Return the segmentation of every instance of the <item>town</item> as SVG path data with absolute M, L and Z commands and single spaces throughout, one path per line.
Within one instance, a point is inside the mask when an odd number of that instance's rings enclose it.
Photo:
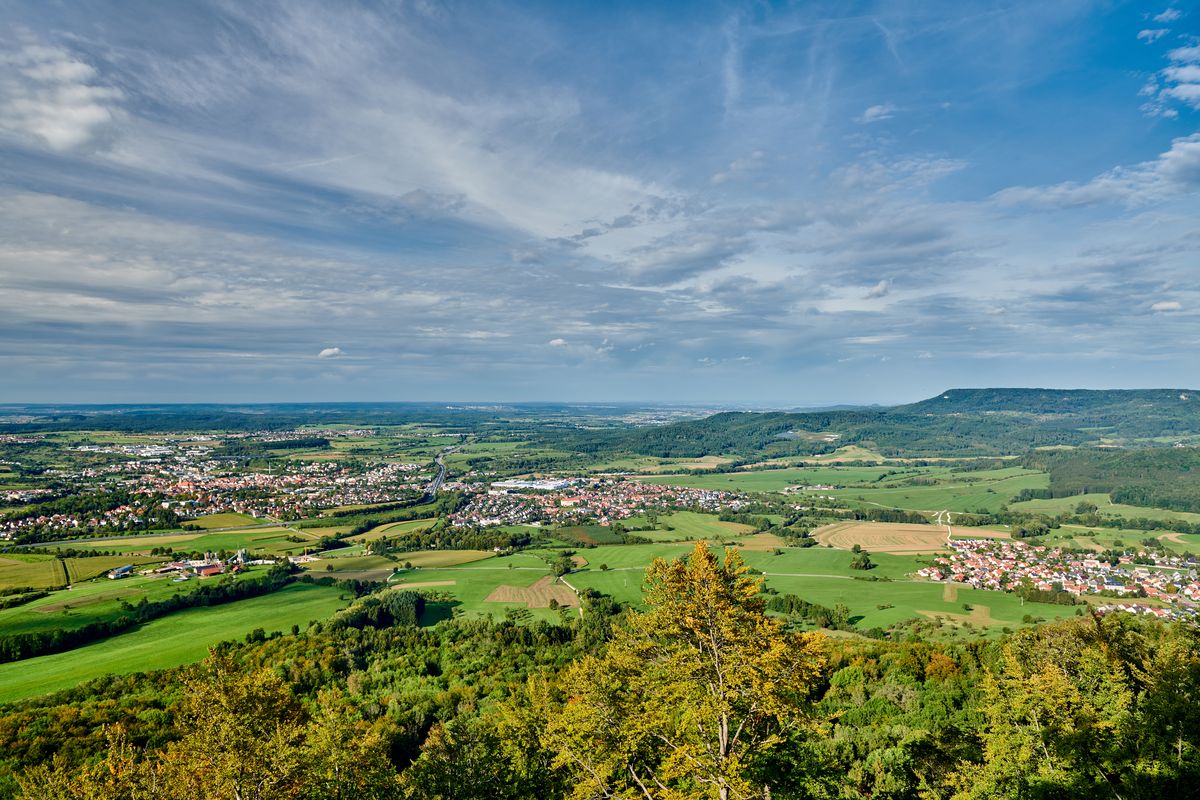
M 933 580 L 964 584 L 976 588 L 1019 593 L 1031 589 L 1041 593 L 1066 593 L 1073 596 L 1094 595 L 1159 601 L 1162 605 L 1123 601 L 1102 606 L 1101 610 L 1127 611 L 1165 618 L 1196 618 L 1196 603 L 1200 601 L 1200 565 L 1194 559 L 1144 552 L 1137 554 L 1127 553 L 1111 558 L 1074 552 L 1061 548 L 1004 539 L 967 539 L 950 539 L 951 554 L 934 558 L 932 565 L 919 570 L 916 575 Z

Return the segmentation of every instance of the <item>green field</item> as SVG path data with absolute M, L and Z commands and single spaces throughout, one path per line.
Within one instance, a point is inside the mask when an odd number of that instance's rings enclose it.
M 98 556 L 94 557 L 58 559 L 53 556 L 17 553 L 0 556 L 0 589 L 23 587 L 49 588 L 87 580 L 102 575 L 115 568 L 128 564 L 154 563 L 163 559 L 125 556 Z
M 915 511 L 935 512 L 940 510 L 997 512 L 1023 489 L 1047 488 L 1049 477 L 1044 473 L 1016 468 L 983 472 L 956 473 L 931 486 L 903 486 L 887 488 L 849 488 L 834 490 L 825 493 L 845 501 Z
M 0 556 L 0 589 L 24 587 L 45 588 L 67 584 L 68 577 L 62 563 L 51 556 L 17 553 Z
M 819 484 L 839 486 L 858 485 L 875 481 L 894 469 L 881 467 L 822 467 L 762 470 L 706 475 L 666 475 L 649 477 L 639 476 L 635 480 L 646 483 L 708 489 L 724 489 L 737 491 L 776 492 L 790 486 Z
M 65 689 L 105 674 L 123 674 L 174 667 L 199 660 L 206 655 L 209 647 L 221 641 L 240 639 L 256 628 L 272 631 L 287 631 L 293 624 L 305 627 L 309 621 L 323 619 L 347 603 L 335 588 L 303 584 L 294 584 L 270 595 L 219 606 L 185 610 L 145 624 L 136 630 L 69 651 L 0 665 L 0 703 Z
M 846 551 L 823 548 L 789 548 L 781 556 L 766 552 L 741 551 L 746 564 L 763 572 L 767 586 L 779 592 L 795 594 L 811 602 L 831 607 L 840 602 L 861 618 L 857 623 L 859 628 L 882 627 L 916 617 L 929 618 L 931 614 L 967 615 L 961 605 L 965 602 L 983 610 L 975 612 L 973 624 L 998 632 L 1003 627 L 1019 627 L 1025 613 L 1050 619 L 1074 614 L 1074 608 L 1022 602 L 1016 595 L 957 587 L 954 600 L 946 600 L 944 584 L 910 580 L 905 577 L 926 563 L 922 557 L 881 554 L 871 555 L 878 566 L 867 574 L 849 568 L 850 556 Z M 587 569 L 567 577 L 576 588 L 591 587 L 630 603 L 640 602 L 644 569 L 654 557 L 675 558 L 686 555 L 691 548 L 685 545 L 635 545 L 586 551 L 591 563 Z M 865 581 L 855 579 L 867 576 L 892 580 Z M 603 562 L 611 569 L 603 571 L 598 568 Z
M 528 551 L 508 556 L 456 567 L 421 568 L 402 572 L 391 583 L 398 586 L 447 582 L 452 581 L 453 585 L 418 587 L 423 593 L 448 595 L 458 601 L 457 612 L 469 617 L 480 616 L 502 617 L 509 609 L 527 609 L 523 604 L 485 601 L 486 597 L 500 585 L 526 587 L 551 574 L 549 567 L 543 559 Z M 548 609 L 528 609 L 534 618 L 552 620 L 558 618 L 558 614 Z M 590 558 L 596 550 L 586 550 L 584 556 Z
M 406 562 L 416 567 L 435 567 L 454 566 L 493 558 L 495 554 L 489 551 L 469 550 L 428 550 L 396 553 L 394 560 L 381 555 L 362 555 L 346 550 L 331 551 L 321 560 L 304 565 L 304 569 L 315 577 L 328 576 L 340 579 L 351 579 L 381 581 L 388 580 L 394 571 L 401 569 Z
M 237 530 L 225 530 L 211 533 L 189 532 L 166 534 L 155 534 L 88 540 L 61 544 L 60 549 L 113 551 L 123 553 L 147 552 L 152 548 L 169 547 L 178 552 L 236 551 L 245 548 L 253 555 L 274 555 L 297 554 L 312 548 L 321 537 L 314 529 L 302 530 L 283 527 L 256 527 Z M 292 542 L 290 538 L 299 538 L 301 542 Z
M 723 541 L 752 533 L 752 526 L 719 520 L 716 515 L 685 511 L 658 516 L 658 528 L 651 530 L 642 530 L 632 531 L 633 535 L 664 542 L 704 539 L 714 541 Z M 622 522 L 630 529 L 647 523 L 647 519 L 635 517 Z
M 219 513 L 198 517 L 189 521 L 185 524 L 197 526 L 206 530 L 221 528 L 232 528 L 264 523 L 264 521 L 245 514 L 237 513 Z
M 981 630 L 997 633 L 1004 627 L 1019 627 L 1025 613 L 1049 619 L 1075 614 L 1071 607 L 1022 603 L 1015 595 L 962 588 L 954 589 L 955 599 L 947 599 L 945 585 L 908 579 L 909 575 L 926 563 L 925 557 L 884 554 L 871 555 L 878 566 L 867 574 L 850 568 L 851 555 L 847 551 L 818 547 L 814 548 L 783 548 L 779 556 L 770 551 L 741 551 L 746 564 L 763 573 L 767 586 L 783 593 L 795 593 L 809 601 L 825 605 L 845 604 L 859 619 L 859 628 L 882 627 L 907 619 L 947 615 L 952 626 L 969 620 Z M 508 609 L 523 605 L 485 601 L 501 585 L 528 587 L 550 573 L 542 557 L 553 558 L 557 551 L 526 551 L 513 556 L 455 567 L 425 568 L 399 573 L 392 580 L 393 585 L 412 585 L 424 592 L 449 595 L 459 602 L 458 612 L 469 616 L 485 615 L 500 616 Z M 589 564 L 565 578 L 575 589 L 594 588 L 625 602 L 639 604 L 645 568 L 656 558 L 673 559 L 687 556 L 693 545 L 687 544 L 656 543 L 645 545 L 603 546 L 579 551 Z M 553 618 L 557 613 L 547 609 L 532 609 L 534 617 Z M 961 605 L 971 603 L 977 610 L 968 615 Z M 855 580 L 867 576 L 883 580 Z
M 369 542 L 386 536 L 391 537 L 401 536 L 406 533 L 427 529 L 433 526 L 438 520 L 432 518 L 396 522 L 379 526 L 365 533 L 349 537 L 348 541 L 363 542 Z
M 0 610 L 0 632 L 7 634 L 29 633 L 60 629 L 75 629 L 93 622 L 117 619 L 123 613 L 122 602 L 135 604 L 144 599 L 150 602 L 160 601 L 176 594 L 194 591 L 199 585 L 207 585 L 226 578 L 214 578 L 176 582 L 169 576 L 134 576 L 117 580 L 101 577 L 74 584 L 72 588 L 52 592 L 50 596 L 17 607 Z M 262 574 L 270 567 L 250 567 L 244 574 Z

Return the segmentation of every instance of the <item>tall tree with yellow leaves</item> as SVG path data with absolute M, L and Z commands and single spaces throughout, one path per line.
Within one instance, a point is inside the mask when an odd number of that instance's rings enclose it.
M 602 655 L 586 657 L 571 667 L 562 681 L 569 698 L 564 710 L 548 725 L 547 744 L 557 752 L 556 763 L 574 774 L 573 798 L 646 798 L 656 800 L 768 798 L 770 789 L 758 768 L 770 751 L 807 723 L 806 699 L 823 665 L 821 634 L 785 633 L 779 620 L 766 616 L 759 581 L 751 577 L 736 550 L 726 550 L 723 561 L 701 541 L 686 561 L 655 560 L 647 572 L 645 590 L 646 612 L 632 612 Z

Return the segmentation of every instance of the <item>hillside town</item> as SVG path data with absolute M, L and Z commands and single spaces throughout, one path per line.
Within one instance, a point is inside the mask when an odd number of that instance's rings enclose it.
M 1156 604 L 1121 602 L 1106 605 L 1101 609 L 1129 611 L 1163 617 L 1194 616 L 1194 605 L 1200 602 L 1200 565 L 1179 556 L 1152 553 L 1125 554 L 1109 559 L 1096 554 L 1083 554 L 1058 548 L 1005 539 L 955 539 L 948 542 L 953 552 L 934 558 L 931 565 L 918 570 L 917 576 L 933 580 L 965 584 L 974 588 L 1004 591 L 1034 590 L 1047 593 L 1064 592 L 1074 596 L 1095 595 L 1134 599 L 1147 599 L 1167 604 L 1172 608 Z

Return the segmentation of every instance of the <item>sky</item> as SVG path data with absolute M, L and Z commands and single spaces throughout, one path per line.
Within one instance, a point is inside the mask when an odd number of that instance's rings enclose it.
M 0 1 L 0 402 L 208 402 L 460 400 L 649 401 L 785 406 L 906 402 L 964 386 L 1197 387 L 1200 373 L 1200 7 L 1186 2 L 753 2 L 202 2 Z

